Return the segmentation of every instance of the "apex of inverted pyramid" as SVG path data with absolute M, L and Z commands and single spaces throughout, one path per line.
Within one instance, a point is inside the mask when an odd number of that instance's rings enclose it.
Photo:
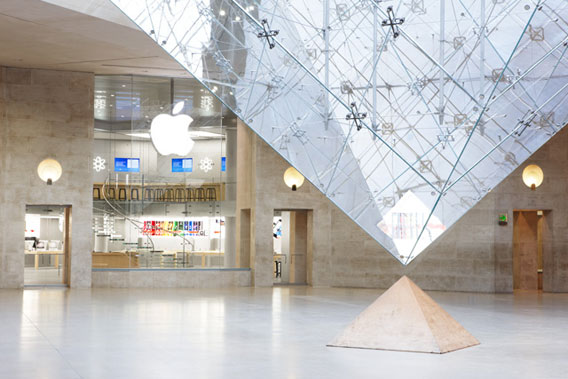
M 403 276 L 355 319 L 352 323 L 327 346 L 372 349 L 436 353 L 444 353 L 480 344 L 478 340 L 467 331 L 429 296 L 407 277 Z

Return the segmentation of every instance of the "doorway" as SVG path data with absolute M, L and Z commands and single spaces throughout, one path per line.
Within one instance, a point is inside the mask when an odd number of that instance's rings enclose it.
M 24 274 L 24 286 L 69 286 L 69 262 L 71 241 L 70 227 L 71 207 L 59 205 L 27 205 L 25 219 Z
M 275 210 L 273 220 L 273 280 L 274 284 L 296 284 L 301 285 L 307 283 L 307 267 L 309 232 L 312 228 L 308 228 L 308 210 Z
M 546 221 L 547 215 L 550 211 L 536 210 L 519 210 L 513 212 L 513 290 L 519 290 L 542 291 L 543 287 L 543 268 L 544 242 L 547 230 Z

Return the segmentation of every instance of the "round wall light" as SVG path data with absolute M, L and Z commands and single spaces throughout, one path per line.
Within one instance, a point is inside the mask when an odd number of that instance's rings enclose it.
M 544 177 L 542 169 L 537 165 L 532 164 L 525 167 L 522 174 L 522 178 L 524 183 L 534 191 L 537 187 L 541 185 Z
M 298 190 L 296 189 L 300 187 L 301 187 L 304 181 L 304 178 L 294 167 L 290 167 L 285 171 L 284 176 L 284 183 L 294 191 Z
M 39 177 L 49 185 L 58 180 L 61 176 L 62 172 L 62 168 L 58 161 L 51 158 L 47 158 L 40 163 L 37 170 Z

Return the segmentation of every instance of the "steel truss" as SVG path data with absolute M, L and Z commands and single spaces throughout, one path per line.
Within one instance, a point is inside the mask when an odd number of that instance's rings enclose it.
M 568 107 L 562 107 L 568 94 L 568 2 L 561 0 L 443 0 L 427 2 L 423 0 L 273 0 L 255 1 L 221 0 L 112 0 L 117 6 L 240 117 L 252 129 L 403 264 L 410 262 L 568 122 Z

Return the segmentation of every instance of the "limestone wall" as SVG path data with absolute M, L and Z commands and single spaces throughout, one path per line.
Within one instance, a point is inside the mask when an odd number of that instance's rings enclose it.
M 439 238 L 408 266 L 403 266 L 309 183 L 305 183 L 298 191 L 292 192 L 283 183 L 282 174 L 289 165 L 265 143 L 250 133 L 244 125 L 239 125 L 239 157 L 249 157 L 238 162 L 239 180 L 252 182 L 238 185 L 240 190 L 236 209 L 251 208 L 251 263 L 253 282 L 256 286 L 272 286 L 272 240 L 270 226 L 274 209 L 313 209 L 312 259 L 308 264 L 308 282 L 315 286 L 334 286 L 388 288 L 404 273 L 424 289 L 433 290 L 495 292 L 511 292 L 513 287 L 512 247 L 513 237 L 513 209 L 538 209 L 551 210 L 547 217 L 551 232 L 544 260 L 544 291 L 568 291 L 568 255 L 567 251 L 568 219 L 566 204 L 568 181 L 568 130 L 561 131 Z M 544 183 L 536 191 L 532 191 L 523 184 L 521 177 L 522 170 L 529 162 L 541 165 L 545 175 Z M 499 213 L 509 213 L 508 226 L 499 226 L 497 222 Z M 238 243 L 239 255 L 247 256 L 246 245 Z
M 246 269 L 180 269 L 176 270 L 169 269 L 155 270 L 135 269 L 131 270 L 125 269 L 93 269 L 92 286 L 95 288 L 213 288 L 246 287 L 250 286 L 250 271 Z
M 72 287 L 89 287 L 91 283 L 92 217 L 92 162 L 94 74 L 58 71 L 0 67 L 0 288 L 18 288 L 24 285 L 24 252 L 25 206 L 33 204 L 59 204 L 72 206 L 72 231 L 70 283 Z M 46 157 L 53 157 L 59 161 L 63 169 L 63 174 L 59 181 L 48 187 L 37 175 L 37 165 Z

